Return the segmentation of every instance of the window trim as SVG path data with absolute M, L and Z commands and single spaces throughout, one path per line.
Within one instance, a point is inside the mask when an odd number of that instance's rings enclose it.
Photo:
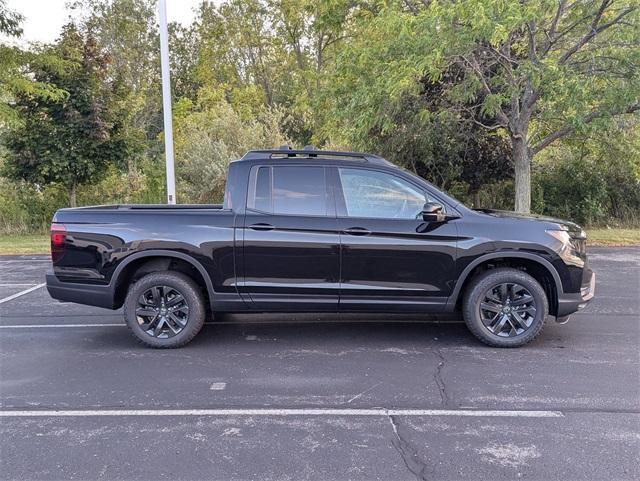
M 417 189 L 425 195 L 425 203 L 427 194 L 432 197 L 443 205 L 445 214 L 448 210 L 455 211 L 450 204 L 444 201 L 430 190 L 421 185 L 413 179 L 405 176 L 399 175 L 395 172 L 385 169 L 375 168 L 371 168 L 364 166 L 333 166 L 333 182 L 335 185 L 335 192 L 336 210 L 337 218 L 342 219 L 384 220 L 391 221 L 403 221 L 414 220 L 422 222 L 424 220 L 416 218 L 414 219 L 400 218 L 378 217 L 371 217 L 349 216 L 347 210 L 345 197 L 339 170 L 340 168 L 352 170 L 356 170 L 371 171 L 389 175 L 405 182 Z

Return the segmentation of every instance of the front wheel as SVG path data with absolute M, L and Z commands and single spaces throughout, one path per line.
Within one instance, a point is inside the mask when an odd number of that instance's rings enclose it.
M 170 271 L 164 271 L 147 274 L 130 286 L 124 305 L 124 314 L 126 322 L 131 331 L 137 339 L 147 346 L 157 348 L 174 348 L 183 346 L 192 340 L 202 327 L 205 320 L 205 305 L 202 293 L 197 284 L 189 277 L 182 273 Z
M 485 344 L 495 347 L 518 347 L 530 342 L 539 335 L 544 326 L 548 310 L 548 302 L 544 289 L 535 279 L 525 272 L 510 268 L 498 268 L 484 272 L 473 279 L 465 294 L 463 301 L 463 316 L 470 331 Z

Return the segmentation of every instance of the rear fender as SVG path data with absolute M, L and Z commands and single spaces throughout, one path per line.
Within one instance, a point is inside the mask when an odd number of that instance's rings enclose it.
M 122 275 L 128 265 L 137 260 L 147 257 L 163 257 L 166 259 L 158 259 L 153 261 L 145 270 L 151 272 L 155 270 L 162 270 L 167 269 L 171 261 L 171 258 L 180 259 L 189 263 L 200 273 L 205 282 L 209 299 L 212 307 L 215 294 L 210 276 L 200 262 L 191 256 L 180 252 L 165 250 L 145 250 L 145 251 L 132 254 L 122 261 L 114 271 L 110 284 L 115 292 Z

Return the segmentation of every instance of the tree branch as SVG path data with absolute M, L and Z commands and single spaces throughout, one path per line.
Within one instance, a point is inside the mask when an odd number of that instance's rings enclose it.
M 619 15 L 609 22 L 598 26 L 603 14 L 607 7 L 611 4 L 611 0 L 604 0 L 601 5 L 593 20 L 589 31 L 582 36 L 575 45 L 565 52 L 560 58 L 558 62 L 559 65 L 563 65 L 567 60 L 598 34 L 610 27 L 618 23 L 627 15 L 634 11 L 637 7 L 629 7 L 621 11 Z
M 566 0 L 562 0 L 558 2 L 558 8 L 555 15 L 550 27 L 548 35 L 549 39 L 554 39 L 559 21 L 562 16 L 564 12 L 564 8 L 566 4 Z
M 535 22 L 528 22 L 527 25 L 528 40 L 527 44 L 528 50 L 528 54 L 529 58 L 532 63 L 537 65 L 539 62 L 536 49 L 535 32 L 536 34 L 536 26 Z
M 484 123 L 476 119 L 478 113 L 473 109 L 465 106 L 461 106 L 462 110 L 468 113 L 467 119 L 476 124 L 488 130 L 495 130 L 499 128 L 508 128 L 508 125 L 499 122 L 491 125 L 484 124 Z M 480 106 L 475 106 L 476 109 Z
M 462 54 L 461 57 L 474 71 L 480 80 L 487 95 L 493 95 L 492 91 L 478 64 L 475 58 L 473 63 Z M 509 124 L 509 120 L 508 117 L 503 110 L 501 106 L 499 106 L 499 111 L 497 112 L 497 116 L 499 119 L 505 126 Z
M 404 0 L 404 2 L 403 2 L 407 8 L 411 11 L 412 14 L 416 15 L 418 14 L 418 10 L 412 0 Z
M 566 126 L 548 135 L 544 138 L 535 146 L 531 150 L 532 156 L 535 155 L 555 141 L 565 136 L 573 131 L 576 128 L 572 126 Z M 585 123 L 589 123 L 608 114 L 613 115 L 629 114 L 640 110 L 640 102 L 637 102 L 625 108 L 616 112 L 596 111 L 592 112 L 585 116 L 583 120 Z

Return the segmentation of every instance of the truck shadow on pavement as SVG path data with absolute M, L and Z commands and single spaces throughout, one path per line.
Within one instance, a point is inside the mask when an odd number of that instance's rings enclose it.
M 256 348 L 261 351 L 284 348 L 301 350 L 322 347 L 330 350 L 379 348 L 396 349 L 400 352 L 415 351 L 435 344 L 439 347 L 467 345 L 490 349 L 479 342 L 468 331 L 464 323 L 451 317 L 430 319 L 402 316 L 385 316 L 386 320 L 376 319 L 372 321 L 371 316 L 350 316 L 344 320 L 322 315 L 228 315 L 217 316 L 215 321 L 208 321 L 191 343 L 178 349 L 191 351 L 212 348 L 251 352 Z M 126 328 L 115 328 L 107 331 L 101 330 L 82 336 L 86 341 L 89 336 L 92 342 L 107 345 L 114 349 L 130 349 L 137 346 L 141 349 L 155 351 L 140 345 Z

